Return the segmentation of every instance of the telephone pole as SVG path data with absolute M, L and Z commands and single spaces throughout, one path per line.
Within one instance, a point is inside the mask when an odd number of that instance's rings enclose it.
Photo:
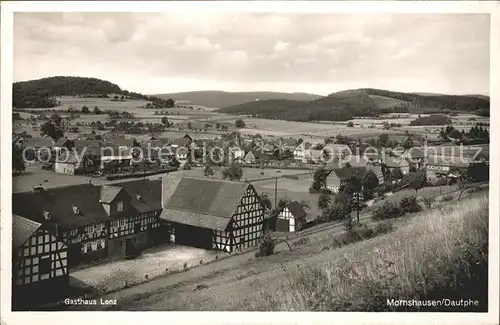
M 277 204 L 277 188 L 278 178 L 275 178 L 275 196 L 274 194 L 275 198 L 275 205 L 274 205 L 276 208 Z

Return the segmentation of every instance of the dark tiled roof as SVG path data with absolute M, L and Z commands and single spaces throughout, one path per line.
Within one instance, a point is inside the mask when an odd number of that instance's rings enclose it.
M 114 184 L 114 186 L 118 186 L 122 188 L 127 192 L 131 199 L 131 204 L 134 208 L 136 210 L 141 213 L 158 210 L 162 209 L 161 199 L 162 200 L 162 180 L 151 180 L 145 179 L 141 180 L 132 181 L 121 183 Z
M 113 145 L 118 146 L 122 146 L 130 148 L 134 146 L 135 144 L 135 143 L 134 139 L 118 138 L 116 139 L 111 139 L 110 142 Z
M 297 218 L 306 217 L 307 215 L 302 206 L 299 202 L 295 201 L 291 201 L 287 206 L 287 207 L 294 217 Z
M 192 216 L 180 223 L 184 223 L 199 226 L 199 224 L 205 224 L 209 225 L 220 224 L 222 217 L 226 219 L 225 225 L 220 225 L 220 227 L 227 225 L 245 193 L 249 185 L 245 183 L 182 177 L 168 176 L 163 178 L 163 207 L 162 218 L 170 221 L 179 222 L 179 217 L 172 219 L 176 212 L 185 217 Z M 201 218 L 208 219 L 205 221 L 195 220 Z
M 472 161 L 473 160 L 469 157 L 465 157 L 445 156 L 429 156 L 427 160 L 427 165 L 447 166 L 451 167 L 464 168 L 468 167 Z
M 180 139 L 175 139 L 173 142 L 174 145 L 181 146 L 189 146 L 189 145 L 191 142 L 191 140 L 187 138 L 178 138 Z
M 28 239 L 41 225 L 40 223 L 27 219 L 17 215 L 13 214 L 12 217 L 12 237 L 13 249 L 16 250 L 22 246 Z
M 50 212 L 50 221 L 54 223 L 70 229 L 74 227 L 82 226 L 107 220 L 108 216 L 99 201 L 100 197 L 100 188 L 89 184 L 83 184 L 49 189 L 39 192 L 28 192 L 14 193 L 12 197 L 12 211 L 16 214 L 37 222 L 41 223 L 45 222 L 44 211 Z M 73 205 L 77 206 L 81 212 L 77 215 L 73 213 Z
M 112 202 L 115 199 L 122 189 L 122 188 L 117 186 L 111 185 L 102 185 L 100 189 L 100 200 L 102 203 L 106 203 L 108 204 Z
M 54 146 L 57 147 L 61 147 L 68 143 L 66 142 L 71 142 L 71 140 L 67 138 L 62 138 L 60 139 L 56 142 Z
M 101 147 L 102 143 L 101 141 L 97 140 L 75 140 L 74 143 L 75 147 L 79 149 L 85 147 Z
M 343 167 L 345 168 L 331 170 L 340 180 L 346 180 L 353 176 L 354 176 L 358 175 L 363 177 L 366 172 L 367 171 L 365 167 Z

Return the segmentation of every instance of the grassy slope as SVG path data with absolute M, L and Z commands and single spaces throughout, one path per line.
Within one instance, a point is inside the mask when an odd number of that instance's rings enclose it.
M 261 100 L 278 99 L 285 99 L 303 101 L 309 101 L 324 97 L 319 95 L 304 93 L 291 93 L 269 92 L 234 92 L 212 91 L 195 91 L 191 92 L 186 92 L 154 95 L 164 99 L 172 98 L 177 101 L 187 101 L 185 105 L 204 105 L 202 106 L 217 108 L 226 107 L 243 104 L 249 102 L 253 102 L 257 99 Z
M 486 192 L 458 203 L 449 204 L 443 208 L 423 213 L 407 225 L 390 234 L 334 251 L 322 253 L 318 256 L 319 264 L 288 270 L 288 275 L 282 286 L 276 291 L 264 291 L 255 309 L 292 310 L 356 310 L 360 311 L 377 310 L 391 310 L 386 305 L 386 298 L 405 299 L 439 299 L 443 298 L 460 299 L 479 299 L 483 310 L 487 307 L 487 274 L 488 212 L 488 200 Z
M 487 240 L 488 199 L 486 193 L 480 193 L 473 197 L 447 203 L 438 209 L 426 211 L 411 219 L 400 219 L 396 221 L 400 226 L 393 233 L 332 250 L 322 249 L 333 245 L 332 238 L 342 232 L 343 226 L 309 236 L 309 243 L 300 245 L 292 241 L 292 252 L 283 244 L 279 245 L 278 253 L 272 256 L 256 259 L 235 261 L 236 257 L 221 262 L 235 264 L 228 269 L 211 271 L 210 265 L 205 265 L 174 277 L 167 277 L 137 288 L 137 294 L 118 295 L 120 304 L 109 309 L 116 310 L 305 310 L 363 310 L 374 309 L 379 301 L 387 311 L 384 298 L 388 297 L 401 299 L 418 297 L 425 287 L 431 295 L 434 288 L 450 285 L 452 292 L 442 294 L 452 299 L 456 290 L 449 272 L 456 274 L 459 281 L 464 273 L 456 272 L 475 259 L 479 267 L 484 266 L 483 248 Z M 468 293 L 478 293 L 488 285 L 483 281 L 477 281 Z M 190 271 L 199 272 L 198 276 L 187 276 Z M 115 294 L 110 294 L 108 298 L 113 298 Z M 197 286 L 205 287 L 197 290 Z

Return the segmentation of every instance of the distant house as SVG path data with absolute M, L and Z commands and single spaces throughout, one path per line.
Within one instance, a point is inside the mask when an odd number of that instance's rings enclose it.
M 252 150 L 249 150 L 244 157 L 243 161 L 248 164 L 252 164 L 257 163 L 257 160 L 256 156 Z
M 234 182 L 215 180 L 179 177 L 169 175 L 163 178 L 162 212 L 160 217 L 171 225 L 173 241 L 178 244 L 208 249 L 220 250 L 230 252 L 256 246 L 263 234 L 263 224 L 264 210 L 259 197 L 253 185 L 243 182 Z
M 351 151 L 349 146 L 348 145 L 332 143 L 328 143 L 322 149 L 324 157 L 330 160 L 335 160 L 342 159 L 347 156 L 350 152 Z
M 73 141 L 65 137 L 63 137 L 56 141 L 53 147 L 53 148 L 57 155 L 64 149 L 70 150 L 74 145 Z
M 425 161 L 426 155 L 424 151 L 424 149 L 417 147 L 413 147 L 411 148 L 406 150 L 402 153 L 400 157 L 407 160 L 411 162 L 411 164 L 416 165 L 417 170 L 418 169 L 422 168 Z
M 245 156 L 245 151 L 241 148 L 237 146 L 233 146 L 235 147 L 229 147 L 228 150 L 229 157 L 231 161 L 243 161 L 243 159 Z
M 110 166 L 123 167 L 130 166 L 132 158 L 132 150 L 127 147 L 111 146 L 109 145 L 104 148 L 102 148 L 101 153 L 101 168 L 105 168 L 106 166 Z
M 306 218 L 307 214 L 300 203 L 295 201 L 292 201 L 287 204 L 279 213 L 276 219 L 276 230 L 283 232 L 293 232 L 301 230 L 306 222 Z
M 138 145 L 135 139 L 119 138 L 114 139 L 110 140 L 110 143 L 115 146 L 130 148 L 134 147 Z
M 53 141 L 50 137 L 43 137 L 41 138 L 28 138 L 23 142 L 22 146 L 26 152 L 26 156 L 28 160 L 37 160 L 47 155 L 52 151 Z
M 293 152 L 294 154 L 294 159 L 304 161 L 305 158 L 306 160 L 307 153 L 311 148 L 312 147 L 311 143 L 307 142 L 303 142 L 297 146 L 294 150 Z
M 382 165 L 390 171 L 392 172 L 393 169 L 400 169 L 403 175 L 408 174 L 411 166 L 415 166 L 416 168 L 416 163 L 411 162 L 407 159 L 399 157 L 394 157 L 385 155 L 382 159 Z
M 296 139 L 290 138 L 284 138 L 280 139 L 280 149 L 283 151 L 288 151 L 293 152 L 297 146 L 297 142 Z
M 331 170 L 330 174 L 326 178 L 326 188 L 334 193 L 339 193 L 340 187 L 344 185 L 348 182 L 351 177 L 356 176 L 363 178 L 367 171 L 366 167 L 343 167 L 343 168 Z
M 17 215 L 12 215 L 12 286 L 13 310 L 21 303 L 39 303 L 41 299 L 50 296 L 50 292 L 64 292 L 69 283 L 69 276 L 67 259 L 68 257 L 68 248 L 65 242 L 61 240 L 53 229 L 44 223 L 33 221 Z M 30 205 L 31 203 L 24 202 L 25 205 Z
M 182 138 L 175 139 L 172 144 L 172 147 L 176 148 L 179 147 L 184 147 L 189 148 L 191 144 L 192 141 L 187 137 L 186 136 Z
M 321 149 L 308 149 L 310 150 L 306 150 L 304 159 L 305 158 L 307 162 L 312 163 L 318 163 L 323 162 L 324 158 L 326 158 L 323 150 Z
M 429 181 L 434 181 L 440 178 L 447 177 L 454 177 L 460 174 L 465 172 L 473 160 L 469 157 L 442 156 L 430 156 L 426 162 L 426 176 Z
M 67 153 L 69 154 L 64 153 L 57 157 L 54 166 L 54 172 L 69 175 L 75 175 L 83 173 L 85 170 L 85 161 L 86 157 L 82 155 L 82 156 L 77 155 L 73 152 Z

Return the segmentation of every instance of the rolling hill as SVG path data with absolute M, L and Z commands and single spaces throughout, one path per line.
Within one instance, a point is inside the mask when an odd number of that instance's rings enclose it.
M 16 108 L 49 108 L 59 106 L 56 97 L 65 95 L 72 96 L 89 96 L 107 98 L 109 94 L 123 95 L 125 97 L 152 101 L 155 107 L 167 107 L 174 104 L 167 103 L 168 98 L 163 99 L 121 89 L 119 86 L 108 81 L 95 78 L 59 76 L 45 78 L 13 83 L 13 92 L 12 105 Z
M 164 99 L 171 98 L 176 101 L 180 101 L 185 102 L 186 105 L 200 105 L 213 108 L 220 108 L 243 104 L 250 102 L 266 100 L 285 100 L 310 101 L 324 97 L 319 95 L 304 93 L 292 93 L 270 92 L 235 92 L 213 91 L 194 91 L 190 92 L 186 92 L 152 95 Z
M 309 121 L 328 120 L 345 121 L 357 116 L 375 116 L 382 113 L 399 112 L 411 112 L 440 111 L 456 111 L 473 112 L 480 115 L 489 115 L 489 99 L 472 96 L 434 95 L 424 95 L 413 93 L 406 93 L 369 88 L 365 89 L 350 90 L 333 93 L 325 97 L 308 101 L 278 100 L 260 100 L 218 109 L 217 112 L 240 115 L 250 115 L 258 117 L 296 121 Z

